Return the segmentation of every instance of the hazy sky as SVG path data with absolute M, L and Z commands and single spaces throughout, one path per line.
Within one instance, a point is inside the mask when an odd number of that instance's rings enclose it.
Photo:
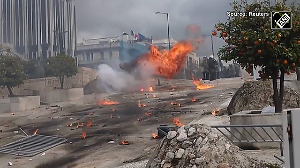
M 214 29 L 214 25 L 220 21 L 225 21 L 227 17 L 226 15 L 226 11 L 230 10 L 230 4 L 231 0 L 75 0 L 77 15 L 78 41 L 82 41 L 82 39 L 107 37 L 120 35 L 123 32 L 130 34 L 130 30 L 144 35 L 149 37 L 153 36 L 153 40 L 167 38 L 167 23 L 166 15 L 159 15 L 154 12 L 169 12 L 170 21 L 170 36 L 176 40 L 181 40 L 185 39 L 185 30 L 187 25 L 191 24 L 195 24 L 199 25 L 203 34 L 210 35 L 212 30 Z M 207 39 L 201 47 L 208 48 L 211 53 L 210 37 Z M 215 39 L 216 43 L 218 43 L 218 39 Z

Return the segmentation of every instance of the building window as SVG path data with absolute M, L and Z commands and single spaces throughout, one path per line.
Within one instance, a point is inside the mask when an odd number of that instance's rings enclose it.
M 84 53 L 83 56 L 83 60 L 92 61 L 93 61 L 94 57 L 93 59 L 93 53 Z
M 109 59 L 112 59 L 112 55 L 113 55 L 111 50 L 109 53 Z
M 102 52 L 100 52 L 100 60 L 104 60 L 104 53 Z

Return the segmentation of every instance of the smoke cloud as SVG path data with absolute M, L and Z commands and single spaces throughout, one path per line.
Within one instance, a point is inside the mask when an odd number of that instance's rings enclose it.
M 100 81 L 99 79 L 100 88 L 106 92 L 110 92 L 133 91 L 137 91 L 141 89 L 142 88 L 148 88 L 151 84 L 151 80 L 153 76 L 154 72 L 153 67 L 150 66 L 150 64 L 145 67 L 138 66 L 130 73 L 124 71 L 119 68 L 105 64 L 101 64 L 100 66 L 99 64 L 99 73 Z

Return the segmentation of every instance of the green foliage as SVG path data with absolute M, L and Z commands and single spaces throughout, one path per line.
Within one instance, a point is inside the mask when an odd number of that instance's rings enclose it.
M 25 79 L 25 75 L 23 70 L 22 61 L 19 57 L 12 56 L 0 55 L 0 86 L 5 86 L 9 88 L 10 89 L 21 84 L 23 84 L 23 82 Z M 11 95 L 13 94 L 11 93 L 10 93 Z
M 28 61 L 24 61 L 23 65 L 24 67 L 24 73 L 26 74 L 27 78 L 32 79 L 40 78 L 44 77 L 44 71 L 45 71 L 44 69 L 45 65 L 43 65 L 43 60 L 39 61 L 35 60 L 30 60 Z
M 52 76 L 59 77 L 60 82 L 61 84 L 61 88 L 63 88 L 64 77 L 70 77 L 77 74 L 77 67 L 75 63 L 75 59 L 74 59 L 71 57 L 64 54 L 60 54 L 54 57 L 50 57 L 48 60 L 48 63 L 45 68 L 45 72 L 47 76 Z
M 255 2 L 251 4 L 247 4 L 246 0 L 240 0 L 242 1 L 231 3 L 234 12 L 266 12 L 270 15 L 264 17 L 258 16 L 245 16 L 229 17 L 226 23 L 218 23 L 215 27 L 219 33 L 219 37 L 225 40 L 227 44 L 221 48 L 218 54 L 220 58 L 226 61 L 235 60 L 250 73 L 252 67 L 260 66 L 262 68 L 261 77 L 266 78 L 276 71 L 282 70 L 287 73 L 295 72 L 296 67 L 300 67 L 300 21 L 300 6 L 293 3 L 289 8 L 284 3 L 278 3 L 274 6 L 270 6 L 270 1 L 266 0 L 262 2 Z M 271 23 L 270 19 L 271 11 L 292 11 L 292 30 L 271 30 Z

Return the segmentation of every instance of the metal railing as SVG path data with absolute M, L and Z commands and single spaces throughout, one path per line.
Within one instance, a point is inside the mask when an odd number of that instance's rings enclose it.
M 227 138 L 234 143 L 254 143 L 273 142 L 277 142 L 282 143 L 283 141 L 283 136 L 282 131 L 283 133 L 282 125 L 221 125 L 219 126 L 212 126 L 210 127 L 215 128 Z

